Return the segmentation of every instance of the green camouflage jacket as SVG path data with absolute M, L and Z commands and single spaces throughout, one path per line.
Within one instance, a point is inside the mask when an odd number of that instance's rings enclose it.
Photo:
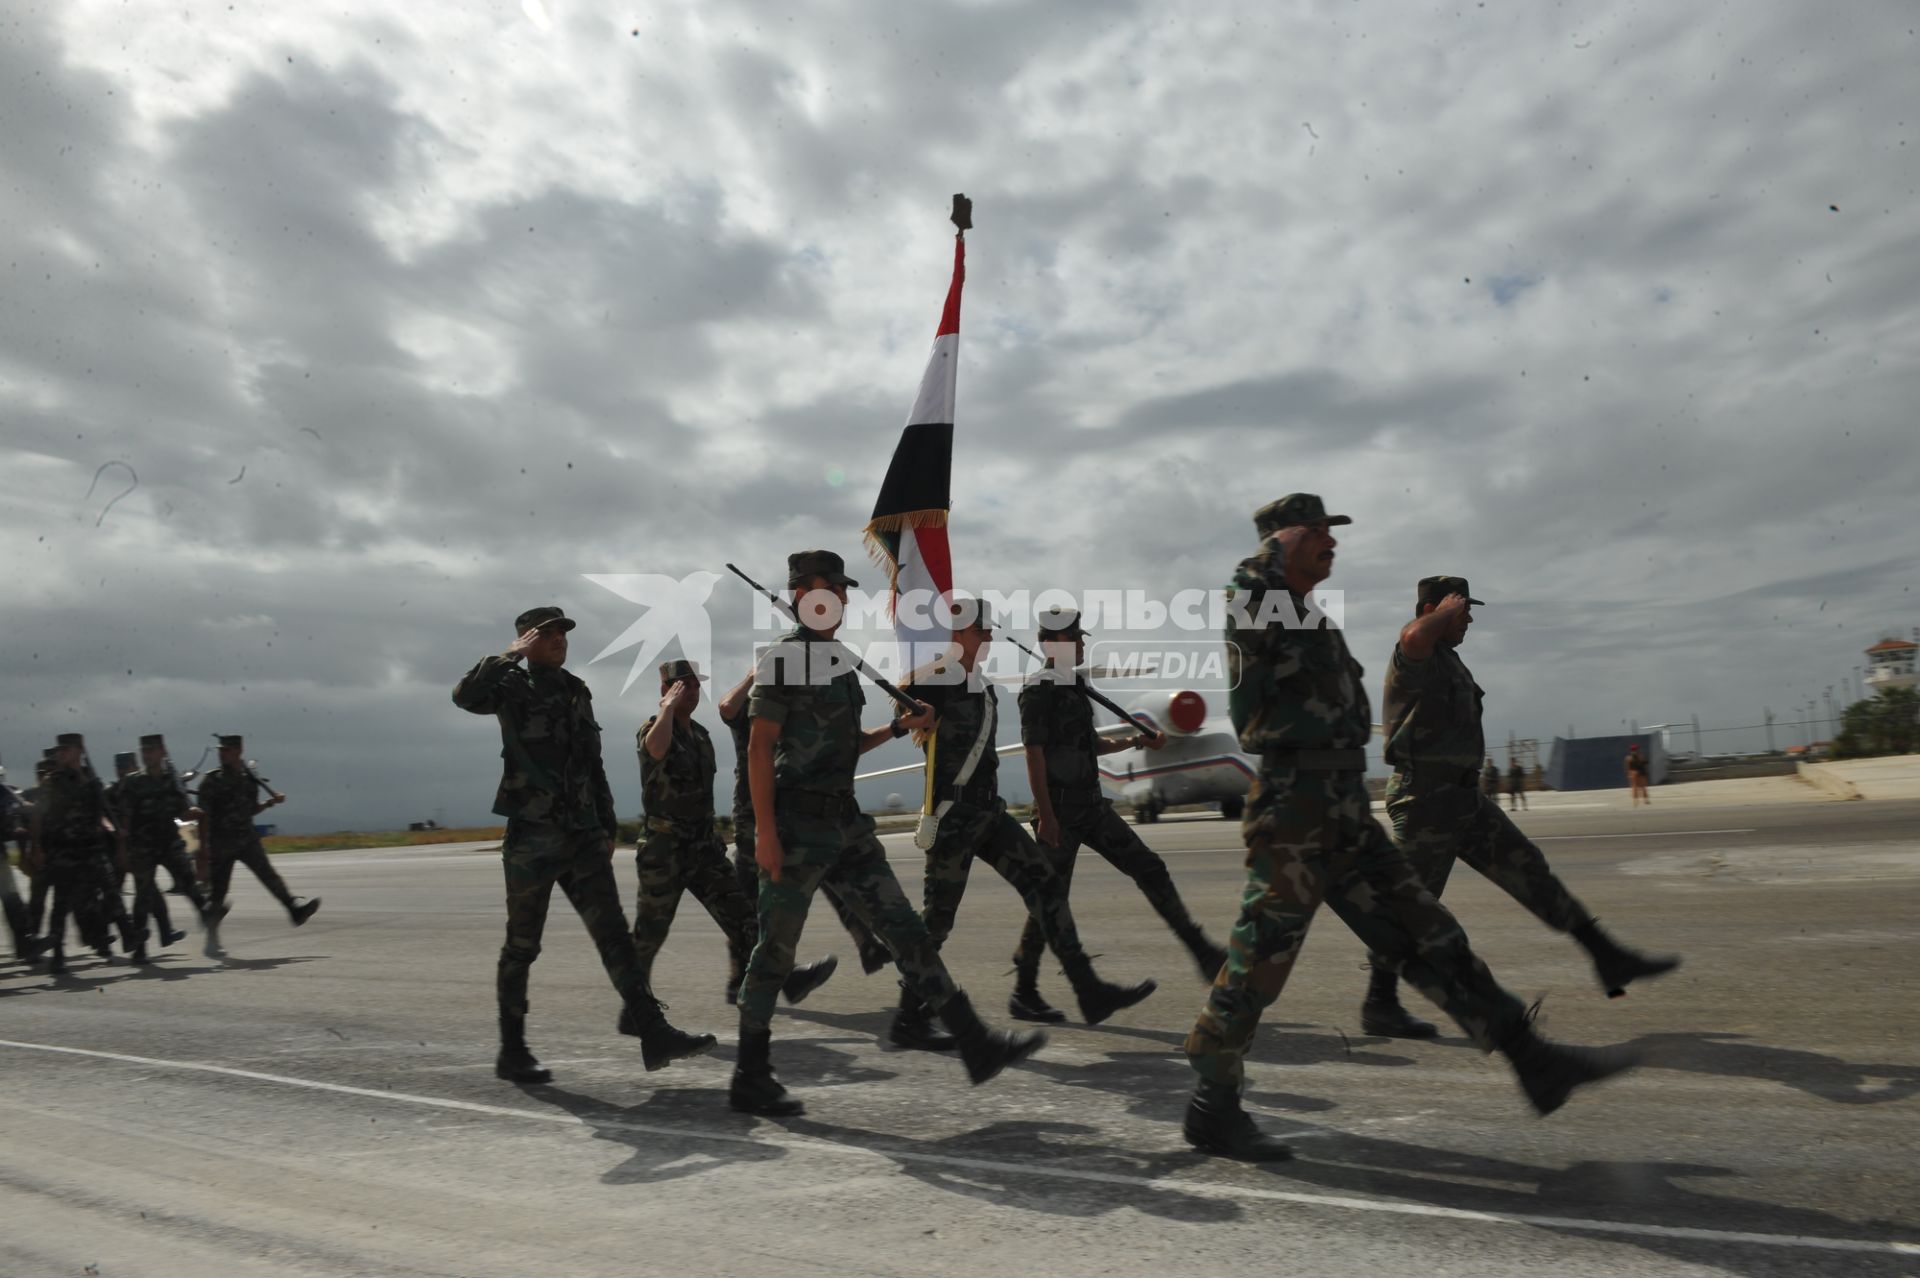
M 1081 689 L 1078 675 L 1070 684 L 1042 672 L 1034 676 L 1019 692 L 1018 705 L 1023 745 L 1042 747 L 1046 766 L 1048 790 L 1055 794 L 1097 797 L 1101 795 L 1097 758 L 1098 740 L 1090 701 Z
M 183 818 L 192 805 L 174 772 L 169 769 L 159 774 L 137 773 L 119 781 L 116 811 L 125 814 L 129 837 L 142 844 L 171 843 L 179 837 L 175 819 Z
M 254 834 L 254 818 L 262 799 L 262 793 L 253 778 L 246 770 L 221 767 L 206 774 L 200 779 L 197 790 L 200 806 L 206 817 L 209 834 L 221 838 L 246 838 Z
M 747 712 L 752 719 L 768 719 L 782 726 L 774 754 L 776 788 L 851 799 L 858 757 L 864 694 L 857 672 L 845 667 L 844 647 L 808 631 L 796 628 L 763 654 Z
M 743 705 L 740 711 L 731 721 L 723 721 L 731 736 L 735 751 L 734 787 L 732 801 L 732 815 L 737 832 L 752 825 L 754 817 L 747 768 L 747 759 L 751 733 L 752 716 L 748 708 Z
M 1229 609 L 1226 630 L 1230 713 L 1243 750 L 1254 754 L 1272 750 L 1365 748 L 1371 731 L 1370 705 L 1362 684 L 1363 668 L 1350 656 L 1341 631 L 1332 627 L 1285 585 L 1280 547 L 1269 541 L 1257 555 L 1240 562 L 1228 591 Z M 1285 623 L 1301 617 L 1318 622 L 1311 629 Z M 1248 624 L 1242 627 L 1237 611 L 1244 605 Z
M 52 845 L 67 846 L 98 840 L 106 836 L 100 821 L 107 812 L 104 787 L 97 777 L 79 770 L 57 769 L 49 774 L 39 794 L 36 808 L 40 816 L 41 835 L 44 842 Z
M 674 723 L 667 754 L 655 760 L 645 748 L 645 738 L 657 721 L 657 715 L 649 719 L 636 736 L 645 815 L 649 820 L 664 819 L 683 826 L 706 826 L 712 824 L 716 762 L 712 740 L 706 728 L 693 719 Z
M 976 675 L 963 683 L 932 683 L 909 688 L 910 695 L 935 709 L 937 717 L 933 738 L 929 741 L 934 771 L 934 802 L 951 797 L 951 788 L 984 726 L 990 704 L 997 708 L 997 689 Z M 994 741 L 988 740 L 968 782 L 967 790 L 998 794 L 998 758 Z
M 501 727 L 503 775 L 491 810 L 497 815 L 576 830 L 603 829 L 610 839 L 617 836 L 617 819 L 601 756 L 600 728 L 593 714 L 591 693 L 584 682 L 563 668 L 524 668 L 499 654 L 485 657 L 458 682 L 451 695 L 455 704 L 471 713 L 496 716 Z
M 1390 660 L 1384 691 L 1385 758 L 1402 780 L 1419 790 L 1435 785 L 1474 785 L 1485 753 L 1482 723 L 1483 692 L 1453 648 L 1440 644 L 1426 661 L 1411 660 L 1397 644 Z

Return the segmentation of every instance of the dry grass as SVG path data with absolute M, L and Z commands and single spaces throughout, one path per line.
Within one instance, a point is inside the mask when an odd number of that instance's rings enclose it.
M 365 832 L 345 832 L 292 836 L 277 835 L 264 838 L 262 843 L 268 853 L 299 852 L 327 849 L 360 849 L 405 846 L 416 846 L 460 842 L 497 841 L 504 836 L 504 827 L 477 827 L 460 829 L 439 829 L 427 831 Z

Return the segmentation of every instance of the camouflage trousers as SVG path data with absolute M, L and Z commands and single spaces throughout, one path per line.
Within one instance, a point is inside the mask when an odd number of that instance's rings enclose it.
M 136 932 L 145 937 L 149 936 L 149 919 L 157 924 L 160 935 L 171 930 L 170 912 L 156 878 L 160 868 L 168 868 L 177 883 L 182 884 L 196 911 L 204 923 L 208 910 L 208 902 L 194 875 L 184 842 L 177 837 L 169 841 L 145 841 L 135 838 L 129 840 L 128 853 L 129 868 L 135 884 L 133 920 Z
M 95 949 L 109 948 L 116 924 L 124 943 L 130 947 L 134 941 L 132 926 L 121 899 L 114 890 L 115 872 L 111 851 L 102 843 L 90 841 L 72 844 L 47 843 L 45 863 L 41 876 L 48 884 L 51 901 L 47 935 L 58 944 L 63 940 L 67 921 L 71 918 L 84 944 Z
M 923 885 L 923 920 L 937 947 L 950 937 L 974 859 L 985 861 L 1022 897 L 1033 925 L 1038 927 L 1059 960 L 1069 963 L 1084 953 L 1068 900 L 1067 883 L 1056 874 L 1045 852 L 1020 823 L 1008 814 L 1003 801 L 990 809 L 957 802 L 942 819 L 934 846 L 928 853 Z
M 1389 960 L 1400 975 L 1448 1013 L 1483 1050 L 1491 1050 L 1524 1023 L 1524 1004 L 1498 985 L 1451 914 L 1434 898 L 1370 813 L 1369 799 L 1361 774 L 1264 769 L 1254 782 L 1243 823 L 1249 873 L 1238 918 L 1229 939 L 1229 955 L 1185 1044 L 1190 1064 L 1206 1082 L 1238 1088 L 1244 1077 L 1244 1058 L 1263 1010 L 1279 996 L 1296 961 L 1317 908 L 1324 900 L 1371 950 Z
M 294 898 L 269 858 L 257 834 L 250 832 L 243 836 L 236 834 L 213 834 L 210 840 L 209 859 L 211 881 L 210 898 L 214 904 L 226 902 L 236 862 L 247 866 L 266 889 L 291 915 L 295 907 Z
M 864 969 L 874 970 L 892 960 L 890 953 L 884 944 L 847 904 L 845 889 L 830 875 L 821 885 L 821 892 L 856 946 Z M 736 815 L 733 861 L 736 876 L 749 903 L 757 901 L 760 875 L 754 852 L 754 825 L 751 818 L 743 821 Z
M 1388 790 L 1387 809 L 1397 847 L 1436 899 L 1444 893 L 1456 858 L 1478 871 L 1552 929 L 1564 933 L 1589 923 L 1593 917 L 1556 877 L 1541 850 L 1518 829 L 1495 800 L 1464 786 L 1435 786 L 1416 796 L 1397 773 Z M 1376 956 L 1375 966 L 1387 966 Z
M 510 818 L 501 850 L 506 892 L 506 938 L 499 956 L 497 986 L 499 1009 L 503 1017 L 523 1017 L 527 1015 L 530 969 L 540 954 L 552 889 L 558 884 L 585 924 L 612 984 L 625 1001 L 648 992 L 620 901 L 613 871 L 611 844 L 604 830 L 569 830 L 557 825 Z
M 1070 886 L 1080 847 L 1089 847 L 1134 881 L 1153 909 L 1177 935 L 1186 935 L 1196 928 L 1177 890 L 1164 860 L 1151 850 L 1104 796 L 1070 797 L 1055 793 L 1052 797 L 1062 836 L 1058 848 L 1041 845 L 1064 889 Z M 1027 979 L 1036 973 L 1047 941 L 1037 916 L 1030 916 L 1013 956 L 1017 971 Z
M 832 878 L 850 909 L 890 952 L 907 988 L 936 1013 L 958 991 L 939 956 L 938 947 L 892 872 L 870 817 L 857 813 L 842 817 L 796 816 L 779 821 L 784 858 L 778 883 L 761 873 L 757 886 L 758 938 L 738 997 L 742 1030 L 768 1030 L 778 995 L 795 964 L 797 948 L 814 891 Z
M 751 898 L 744 894 L 722 843 L 710 824 L 700 827 L 646 831 L 636 854 L 639 884 L 632 934 L 642 977 L 650 982 L 653 961 L 669 935 L 683 893 L 692 893 L 727 937 L 730 981 L 739 980 L 756 938 L 757 922 Z

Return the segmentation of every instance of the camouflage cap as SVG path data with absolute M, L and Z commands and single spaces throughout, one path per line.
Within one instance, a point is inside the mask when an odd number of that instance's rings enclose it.
M 1349 515 L 1327 515 L 1323 499 L 1316 494 L 1292 493 L 1266 504 L 1255 512 L 1254 521 L 1259 535 L 1263 537 L 1292 525 L 1324 521 L 1330 525 L 1345 525 L 1353 522 Z
M 1469 604 L 1483 607 L 1483 601 L 1471 597 L 1468 581 L 1463 577 L 1440 575 L 1421 579 L 1417 584 L 1417 607 L 1423 607 L 1429 604 L 1437 604 L 1453 594 L 1465 595 Z
M 947 619 L 950 630 L 959 631 L 975 625 L 990 634 L 998 628 L 998 619 L 988 604 L 977 596 L 961 591 L 951 591 L 947 599 Z
M 215 734 L 221 749 L 244 750 L 244 737 L 238 734 Z
M 114 756 L 114 763 L 117 772 L 124 774 L 138 770 L 139 766 L 138 755 L 134 752 L 117 752 Z
M 659 667 L 660 677 L 663 683 L 671 683 L 686 679 L 691 679 L 704 682 L 709 677 L 700 673 L 693 661 L 682 658 L 661 663 Z
M 514 623 L 516 635 L 525 634 L 528 630 L 556 626 L 562 631 L 569 631 L 575 628 L 576 624 L 572 619 L 567 618 L 559 607 L 550 605 L 532 608 L 525 611 L 516 618 Z
M 1060 607 L 1046 609 L 1040 616 L 1039 636 L 1041 640 L 1079 638 L 1088 633 L 1081 625 L 1081 613 L 1076 609 Z
M 798 589 L 815 577 L 825 577 L 831 584 L 848 587 L 857 587 L 858 583 L 846 573 L 844 560 L 836 553 L 825 550 L 809 550 L 789 554 L 787 588 Z
M 163 734 L 156 733 L 143 735 L 139 738 L 139 743 L 142 748 L 164 748 L 165 744 Z
M 53 759 L 58 750 L 59 746 L 43 747 L 42 754 L 42 761 L 47 761 Z
M 84 738 L 82 733 L 62 733 L 57 736 L 55 749 L 70 747 L 77 747 L 84 748 Z

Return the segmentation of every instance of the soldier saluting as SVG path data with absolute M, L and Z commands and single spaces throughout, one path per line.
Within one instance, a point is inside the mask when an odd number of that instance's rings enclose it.
M 729 1102 L 735 1110 L 778 1117 L 804 1112 L 774 1076 L 771 1061 L 770 1013 L 791 966 L 813 892 L 827 876 L 835 874 L 850 903 L 891 951 L 907 987 L 953 1031 L 971 1081 L 978 1085 L 1038 1049 L 1045 1035 L 988 1031 L 941 961 L 936 943 L 905 896 L 853 791 L 858 755 L 934 722 L 927 706 L 878 728 L 861 727 L 864 695 L 849 652 L 835 640 L 851 585 L 840 555 L 817 549 L 789 555 L 787 583 L 800 624 L 763 654 L 748 708 L 752 723 L 747 762 L 755 816 L 761 930 L 740 993 L 740 1042 Z
M 1131 748 L 1157 748 L 1166 742 L 1162 734 L 1103 739 L 1094 728 L 1092 705 L 1076 667 L 1085 659 L 1085 634 L 1078 611 L 1056 607 L 1043 614 L 1038 638 L 1047 664 L 1033 675 L 1018 697 L 1022 737 L 1035 805 L 1035 831 L 1063 884 L 1070 884 L 1080 847 L 1089 847 L 1130 878 L 1193 958 L 1202 980 L 1212 980 L 1227 952 L 1204 934 L 1184 905 L 1164 860 L 1151 850 L 1102 793 L 1099 776 L 1098 756 Z M 1017 981 L 1009 1012 L 1020 1019 L 1051 1023 L 1064 1018 L 1038 994 L 1037 971 L 1046 940 L 1037 921 L 1029 918 L 1014 957 Z
M 1561 1106 L 1574 1087 L 1617 1073 L 1634 1063 L 1631 1053 L 1554 1046 L 1534 1032 L 1524 1005 L 1496 982 L 1452 916 L 1430 894 L 1372 816 L 1363 772 L 1371 719 L 1360 666 L 1308 596 L 1332 571 L 1336 541 L 1329 530 L 1352 519 L 1328 515 L 1318 495 L 1292 494 L 1261 508 L 1255 516 L 1261 551 L 1238 565 L 1230 592 L 1227 631 L 1231 715 L 1243 750 L 1262 759 L 1243 819 L 1249 876 L 1227 959 L 1185 1044 L 1198 1080 L 1185 1117 L 1185 1139 L 1202 1151 L 1255 1162 L 1290 1158 L 1289 1148 L 1261 1132 L 1240 1105 L 1245 1056 L 1262 1013 L 1285 986 L 1318 905 L 1326 901 L 1373 952 L 1383 956 L 1445 1010 L 1480 1047 L 1506 1055 L 1533 1105 L 1543 1115 Z
M 1442 895 L 1456 858 L 1472 866 L 1555 931 L 1570 933 L 1592 959 L 1603 990 L 1617 997 L 1632 980 L 1661 975 L 1679 965 L 1677 959 L 1645 956 L 1617 944 L 1557 878 L 1540 849 L 1499 809 L 1496 787 L 1476 788 L 1473 768 L 1483 752 L 1483 693 L 1457 652 L 1474 622 L 1472 608 L 1480 605 L 1464 577 L 1434 576 L 1417 582 L 1416 615 L 1402 630 L 1389 663 L 1384 692 L 1385 759 L 1395 769 L 1385 794 L 1396 845 L 1436 899 Z M 1434 1037 L 1435 1028 L 1399 1006 L 1392 963 L 1374 956 L 1371 986 L 1362 1008 L 1362 1028 L 1369 1034 L 1408 1038 Z M 1515 761 L 1516 785 L 1525 778 Z
M 636 854 L 639 884 L 633 933 L 642 977 L 650 983 L 653 961 L 669 934 L 683 891 L 692 893 L 726 935 L 729 956 L 726 1001 L 733 1004 L 758 931 L 753 901 L 744 893 L 715 828 L 714 785 L 717 767 L 710 733 L 692 716 L 700 698 L 701 676 L 692 660 L 678 659 L 661 664 L 661 708 L 639 731 L 637 741 L 646 827 Z M 838 961 L 832 957 L 795 969 L 781 990 L 790 1003 L 798 1003 L 832 976 Z
M 285 801 L 285 795 L 269 791 L 244 761 L 244 737 L 237 734 L 218 735 L 218 767 L 199 779 L 197 794 L 209 841 L 210 905 L 207 917 L 223 918 L 230 908 L 227 898 L 235 863 L 244 864 L 287 912 L 292 926 L 302 926 L 320 908 L 320 899 L 301 900 L 292 894 L 267 855 L 253 821 L 258 814 Z M 211 958 L 221 953 L 217 930 L 209 926 L 206 952 Z
M 714 1036 L 685 1034 L 672 1026 L 648 987 L 621 905 L 611 866 L 618 826 L 601 756 L 600 735 L 586 684 L 564 668 L 573 623 L 558 607 L 544 606 L 523 611 L 514 622 L 516 639 L 504 652 L 483 658 L 454 686 L 452 702 L 470 713 L 497 717 L 503 744 L 503 773 L 491 811 L 508 819 L 501 850 L 506 887 L 507 931 L 498 961 L 497 988 L 501 1045 L 495 1066 L 496 1077 L 524 1085 L 551 1082 L 551 1076 L 525 1044 L 530 968 L 539 955 L 552 889 L 558 885 L 584 921 L 623 1005 L 619 1030 L 640 1037 L 647 1071 L 712 1048 Z

